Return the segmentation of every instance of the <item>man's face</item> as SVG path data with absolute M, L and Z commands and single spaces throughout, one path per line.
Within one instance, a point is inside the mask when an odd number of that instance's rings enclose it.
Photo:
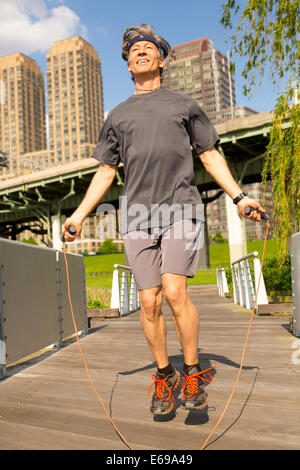
M 160 57 L 159 52 L 157 48 L 153 43 L 146 41 L 139 41 L 130 48 L 128 60 L 128 70 L 135 76 L 142 75 L 140 74 L 155 75 L 161 66 L 162 68 L 164 64 L 164 59 Z

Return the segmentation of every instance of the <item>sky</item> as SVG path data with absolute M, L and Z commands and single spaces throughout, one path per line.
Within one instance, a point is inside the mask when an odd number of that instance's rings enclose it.
M 173 46 L 206 36 L 214 41 L 215 48 L 226 56 L 231 44 L 229 31 L 225 31 L 220 22 L 224 0 L 150 0 L 142 2 L 141 0 L 10 0 L 0 0 L 0 56 L 19 51 L 35 59 L 46 77 L 46 55 L 54 41 L 81 34 L 97 51 L 102 62 L 104 101 L 104 110 L 107 112 L 129 97 L 135 91 L 125 62 L 121 57 L 121 43 L 124 30 L 128 27 L 146 23 L 154 27 L 157 34 L 162 36 Z M 242 94 L 244 80 L 241 74 L 245 60 L 238 55 L 234 57 L 236 67 L 235 82 L 237 106 L 247 106 L 261 113 L 274 109 L 281 87 L 274 87 L 266 71 L 263 86 L 258 88 L 250 99 Z

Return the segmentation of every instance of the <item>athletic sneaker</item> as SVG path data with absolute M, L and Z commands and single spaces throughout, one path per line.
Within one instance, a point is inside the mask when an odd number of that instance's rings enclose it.
M 204 381 L 209 382 L 213 382 L 213 377 L 207 371 L 213 368 L 206 369 L 205 372 L 201 370 L 200 366 L 190 366 L 186 373 L 183 373 L 184 381 L 180 398 L 181 398 L 181 406 L 185 409 L 190 410 L 197 409 L 201 409 L 207 406 L 207 394 L 204 389 Z M 211 378 L 211 380 L 206 379 L 201 375 L 206 372 Z
M 151 413 L 155 415 L 165 415 L 170 413 L 173 409 L 176 404 L 173 394 L 178 386 L 180 381 L 180 374 L 175 368 L 172 373 L 167 375 L 158 373 L 152 375 L 153 383 L 150 387 L 148 393 L 148 397 L 152 388 L 155 384 L 155 390 L 152 397 L 152 401 L 150 409 Z

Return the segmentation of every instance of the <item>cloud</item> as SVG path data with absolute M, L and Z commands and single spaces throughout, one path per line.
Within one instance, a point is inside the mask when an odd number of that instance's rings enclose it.
M 103 26 L 98 26 L 95 31 L 98 33 L 100 33 L 105 36 L 108 36 L 108 32 L 106 28 Z
M 39 0 L 0 0 L 0 7 L 1 11 L 0 22 L 0 55 L 5 55 L 19 51 L 28 54 L 36 52 L 40 52 L 44 53 L 49 50 L 54 41 L 73 36 L 78 34 L 86 38 L 87 36 L 87 30 L 85 26 L 81 24 L 79 16 L 71 9 L 64 5 L 53 6 L 58 4 L 58 2 Z M 52 9 L 49 4 L 53 5 Z

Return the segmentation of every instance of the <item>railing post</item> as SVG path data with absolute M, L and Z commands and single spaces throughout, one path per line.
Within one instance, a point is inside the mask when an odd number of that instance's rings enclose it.
M 256 306 L 255 310 L 258 315 L 258 305 L 264 305 L 269 303 L 265 286 L 263 275 L 261 274 L 260 284 L 259 287 L 257 297 Z M 255 291 L 257 291 L 260 272 L 261 268 L 261 264 L 259 258 L 256 256 L 253 261 L 254 269 L 255 289 Z
M 217 278 L 217 282 L 219 293 L 219 295 L 225 297 L 225 293 L 227 293 L 229 292 L 228 287 L 228 285 L 224 268 L 217 268 L 216 271 Z
M 128 272 L 124 270 L 122 273 L 121 282 L 121 289 L 120 308 L 120 314 L 121 316 L 125 314 L 129 313 L 129 299 L 128 280 Z
M 119 276 L 119 272 L 116 266 L 113 272 L 112 290 L 111 297 L 111 309 L 115 308 L 120 309 L 120 293 Z
M 251 274 L 249 264 L 247 260 L 245 260 L 244 263 L 244 267 L 245 287 L 245 298 L 246 308 L 249 309 L 253 307 L 253 300 L 252 281 Z
M 229 292 L 227 280 L 225 270 L 223 267 L 221 270 L 222 292 L 222 296 L 225 297 L 225 293 L 227 293 Z
M 136 310 L 138 307 L 138 296 L 136 287 L 136 283 L 134 278 L 133 273 L 131 273 L 130 294 L 130 310 Z
M 238 265 L 238 269 L 239 287 L 239 303 L 241 306 L 245 306 L 245 290 L 243 273 L 241 264 L 239 261 Z
M 219 268 L 216 268 L 217 283 L 219 294 L 219 296 L 222 296 L 222 292 L 220 279 L 219 272 Z
M 240 303 L 239 291 L 238 280 L 236 272 L 236 269 L 234 265 L 232 265 L 232 273 L 233 291 L 233 295 L 234 303 Z

